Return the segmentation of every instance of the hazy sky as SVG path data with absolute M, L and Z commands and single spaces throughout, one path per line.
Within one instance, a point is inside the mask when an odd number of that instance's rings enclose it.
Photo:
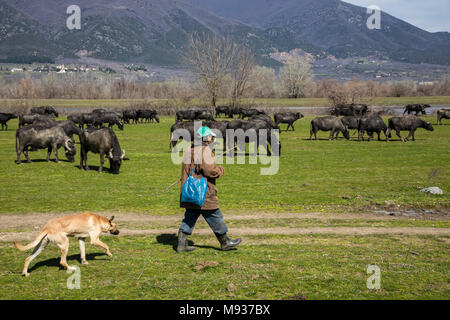
M 343 0 L 343 1 L 364 7 L 375 5 L 379 6 L 381 10 L 423 29 L 431 32 L 444 31 L 450 32 L 450 0 Z

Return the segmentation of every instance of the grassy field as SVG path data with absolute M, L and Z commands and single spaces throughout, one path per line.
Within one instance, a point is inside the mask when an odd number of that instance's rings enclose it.
M 25 100 L 17 99 L 0 99 L 0 105 L 4 108 L 13 108 L 16 106 L 24 106 L 29 107 L 45 105 L 51 105 L 55 107 L 74 108 L 80 108 L 97 107 L 105 108 L 109 107 L 114 108 L 122 108 L 146 102 L 163 106 L 167 104 L 173 104 L 173 102 L 166 99 L 150 99 L 146 100 L 140 99 L 121 99 L 109 100 L 105 99 L 93 100 L 71 99 L 29 99 Z M 245 99 L 242 104 L 247 104 L 274 107 L 323 107 L 331 105 L 327 98 L 302 98 L 298 99 Z M 430 96 L 428 97 L 381 97 L 373 98 L 370 102 L 371 105 L 384 106 L 390 106 L 403 105 L 415 103 L 422 103 L 440 105 L 450 105 L 450 96 Z M 190 102 L 190 105 L 195 106 L 205 104 L 197 98 Z M 218 104 L 226 104 L 230 102 L 226 100 L 220 100 Z
M 225 175 L 218 183 L 221 205 L 225 210 L 308 211 L 314 210 L 323 211 L 340 209 L 347 210 L 375 205 L 382 205 L 387 201 L 395 205 L 422 207 L 450 207 L 450 197 L 448 191 L 441 196 L 432 196 L 419 192 L 422 187 L 437 186 L 445 191 L 450 189 L 450 154 L 448 150 L 450 125 L 437 126 L 434 132 L 419 130 L 416 135 L 417 142 L 401 143 L 397 138 L 388 143 L 383 141 L 359 142 L 355 140 L 322 141 L 309 141 L 309 117 L 296 122 L 297 132 L 285 132 L 281 133 L 282 149 L 278 175 L 264 176 L 259 174 L 261 167 L 269 167 L 264 165 L 225 164 Z M 123 162 L 120 175 L 99 174 L 95 171 L 99 163 L 99 155 L 89 154 L 88 161 L 93 170 L 86 172 L 78 170 L 79 156 L 75 163 L 44 162 L 46 150 L 31 153 L 32 164 L 16 165 L 14 128 L 18 122 L 11 121 L 9 131 L 0 131 L 0 159 L 3 183 L 0 184 L 0 212 L 9 213 L 34 212 L 69 212 L 85 210 L 125 212 L 146 212 L 152 214 L 169 214 L 179 212 L 178 201 L 179 188 L 175 187 L 162 194 L 163 189 L 179 178 L 180 166 L 172 164 L 169 149 L 169 128 L 173 120 L 165 116 L 159 124 L 126 126 L 125 131 L 117 131 L 118 138 L 130 161 Z M 318 136 L 323 139 L 328 138 L 328 133 L 322 132 Z
M 381 235 L 377 236 L 310 235 L 290 236 L 283 235 L 245 236 L 245 245 L 232 252 L 221 252 L 214 249 L 217 245 L 211 237 L 195 235 L 191 239 L 201 247 L 191 254 L 176 254 L 172 247 L 175 240 L 175 235 L 164 234 L 159 236 L 110 237 L 104 238 L 114 255 L 112 259 L 99 253 L 98 249 L 87 245 L 88 266 L 80 266 L 76 241 L 71 241 L 72 248 L 69 254 L 69 264 L 79 266 L 81 270 L 80 290 L 68 290 L 66 285 L 69 275 L 58 267 L 58 249 L 51 245 L 32 264 L 30 278 L 21 278 L 20 273 L 25 254 L 5 244 L 0 244 L 0 294 L 2 299 L 448 299 L 450 292 L 448 280 L 448 237 L 442 238 L 430 236 Z M 369 290 L 366 286 L 368 265 L 377 265 L 381 270 L 381 289 Z
M 435 132 L 420 130 L 416 133 L 417 142 L 402 143 L 396 138 L 389 142 L 345 140 L 327 141 L 328 133 L 319 133 L 320 141 L 308 141 L 310 116 L 296 122 L 296 132 L 281 132 L 282 150 L 279 172 L 276 176 L 260 176 L 259 171 L 264 165 L 225 165 L 225 176 L 218 180 L 219 198 L 231 235 L 243 237 L 243 245 L 235 252 L 222 252 L 215 249 L 219 246 L 203 220 L 191 238 L 199 248 L 193 253 L 180 255 L 174 252 L 175 234 L 184 210 L 178 208 L 179 186 L 162 194 L 163 189 L 180 177 L 180 166 L 172 164 L 169 149 L 169 129 L 174 117 L 162 117 L 160 124 L 126 126 L 124 131 L 115 131 L 130 160 L 123 163 L 120 175 L 99 174 L 95 171 L 99 163 L 98 155 L 89 154 L 87 159 L 92 171 L 86 172 L 78 170 L 79 156 L 75 163 L 45 163 L 45 151 L 31 152 L 32 164 L 15 165 L 14 134 L 18 121 L 11 121 L 9 131 L 0 131 L 0 299 L 314 299 L 449 299 L 449 222 L 447 215 L 450 205 L 450 155 L 448 148 L 450 137 L 450 125 L 435 126 Z M 31 277 L 26 279 L 19 276 L 26 254 L 12 247 L 11 240 L 29 241 L 49 218 L 67 212 L 80 212 L 86 210 L 108 214 L 115 213 L 122 236 L 103 238 L 115 256 L 109 258 L 97 248 L 87 244 L 89 266 L 80 266 L 77 241 L 71 240 L 69 264 L 81 267 L 81 290 L 68 290 L 66 284 L 69 275 L 58 267 L 58 249 L 51 245 L 31 265 Z M 381 290 L 369 290 L 366 286 L 368 265 L 377 265 L 381 270 Z M 420 188 L 437 186 L 444 190 L 444 195 L 434 196 L 421 193 Z M 377 213 L 378 209 L 395 212 L 395 216 Z

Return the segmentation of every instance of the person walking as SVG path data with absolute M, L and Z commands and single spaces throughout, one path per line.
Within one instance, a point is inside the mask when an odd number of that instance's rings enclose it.
M 227 236 L 228 229 L 224 221 L 222 212 L 220 211 L 216 185 L 216 180 L 224 175 L 224 167 L 216 165 L 215 159 L 211 149 L 213 143 L 216 136 L 209 127 L 201 127 L 197 132 L 198 137 L 201 138 L 201 145 L 193 145 L 189 152 L 186 152 L 183 161 L 181 176 L 181 189 L 191 173 L 195 178 L 199 178 L 203 177 L 207 179 L 207 190 L 205 200 L 201 207 L 197 205 L 190 203 L 181 202 L 181 194 L 180 197 L 180 207 L 185 208 L 185 214 L 178 233 L 178 241 L 177 252 L 186 252 L 195 250 L 196 248 L 188 245 L 187 236 L 191 235 L 195 225 L 200 215 L 204 218 L 213 231 L 219 242 L 222 250 L 227 251 L 233 249 L 241 243 L 241 239 L 233 240 Z

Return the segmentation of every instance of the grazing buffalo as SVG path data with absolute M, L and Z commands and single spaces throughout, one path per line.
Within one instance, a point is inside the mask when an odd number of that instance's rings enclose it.
M 190 121 L 199 120 L 203 120 L 214 121 L 214 118 L 210 111 L 198 109 L 191 109 L 189 110 L 183 110 L 176 112 L 176 121 L 181 121 L 186 120 Z
M 340 116 L 362 116 L 366 114 L 369 110 L 367 105 L 363 104 L 341 104 L 337 105 L 331 109 L 331 115 Z
M 227 115 L 229 119 L 230 118 L 234 118 L 234 115 L 238 115 L 240 117 L 242 112 L 242 108 L 237 107 L 231 108 L 233 107 L 230 107 Z
M 49 161 L 52 150 L 54 151 L 56 162 L 59 163 L 58 154 L 58 149 L 63 146 L 65 149 L 67 159 L 71 162 L 74 162 L 74 157 L 76 153 L 75 145 L 61 127 L 43 128 L 32 126 L 27 126 L 16 130 L 16 142 L 17 164 L 21 164 L 21 154 L 24 153 L 27 159 L 27 163 L 31 161 L 27 151 L 41 149 L 48 149 L 47 157 L 46 160 Z
M 354 116 L 346 116 L 342 118 L 341 119 L 341 120 L 344 125 L 347 129 L 348 130 L 352 129 L 353 130 L 357 130 L 354 132 L 358 132 L 360 117 Z M 339 135 L 339 131 L 336 136 L 336 139 Z
M 358 130 L 359 134 L 358 140 L 363 142 L 364 138 L 364 132 L 367 132 L 368 136 L 369 136 L 368 141 L 370 141 L 373 137 L 373 133 L 377 133 L 378 137 L 378 141 L 381 141 L 380 135 L 382 131 L 388 138 L 387 127 L 382 118 L 377 114 L 373 114 L 369 116 L 361 118 L 359 122 Z
M 56 117 L 60 116 L 53 106 L 42 106 L 40 107 L 35 107 L 31 108 L 30 112 L 31 114 L 48 115 L 53 115 Z
M 185 120 L 192 121 L 193 121 L 197 119 L 197 115 L 199 112 L 200 111 L 195 109 L 191 109 L 189 110 L 181 110 L 176 112 L 176 119 L 174 120 L 178 121 L 176 122 Z
M 57 126 L 63 128 L 64 132 L 65 130 L 66 135 L 70 137 L 72 141 L 74 141 L 73 136 L 75 134 L 80 138 L 82 131 L 79 127 L 77 127 L 73 121 L 69 120 L 65 120 L 63 121 L 56 121 L 53 126 Z
M 82 130 L 84 127 L 85 124 L 87 127 L 91 127 L 94 126 L 97 119 L 100 115 L 100 113 L 84 113 L 80 115 L 80 123 Z
M 138 123 L 140 119 L 141 124 L 142 123 L 147 122 L 147 123 L 154 122 L 155 119 L 159 124 L 159 118 L 157 114 L 156 110 L 140 109 L 141 110 L 137 110 L 137 112 L 136 116 Z
M 67 116 L 67 120 L 69 120 L 73 122 L 79 126 L 81 129 L 82 127 L 82 113 L 73 113 Z
M 94 153 L 100 154 L 100 162 L 99 173 L 103 173 L 104 158 L 105 154 L 107 155 L 110 163 L 110 172 L 114 174 L 119 174 L 121 163 L 125 156 L 125 150 L 122 151 L 118 140 L 114 132 L 111 128 L 103 128 L 99 129 L 93 128 L 88 128 L 82 132 L 80 143 L 81 141 L 80 162 L 80 169 L 89 170 L 87 162 L 87 153 L 90 151 Z
M 289 127 L 291 127 L 294 132 L 295 130 L 295 129 L 293 125 L 295 121 L 304 117 L 300 112 L 296 113 L 288 112 L 284 113 L 275 113 L 274 116 L 275 123 L 277 126 L 281 123 L 287 123 L 288 125 L 286 131 L 289 131 Z
M 330 113 L 331 115 L 340 116 L 353 116 L 355 115 L 354 112 L 352 105 L 344 104 L 340 104 L 342 105 L 337 105 L 331 109 Z
M 220 117 L 221 115 L 222 114 L 226 116 L 230 116 L 229 115 L 231 111 L 231 108 L 227 106 L 216 106 L 215 109 L 215 113 L 216 117 Z
M 316 118 L 311 121 L 310 139 L 311 141 L 314 134 L 315 140 L 317 140 L 317 133 L 319 130 L 326 131 L 330 131 L 329 140 L 333 140 L 337 138 L 337 133 L 341 132 L 347 140 L 351 138 L 350 137 L 347 127 L 345 126 L 340 118 L 333 116 L 322 117 Z M 336 132 L 336 137 L 334 136 Z
M 281 143 L 276 135 L 272 135 L 273 129 L 272 125 L 266 121 L 258 119 L 246 121 L 238 119 L 240 120 L 234 120 L 228 123 L 228 130 L 234 130 L 234 137 L 232 140 L 230 136 L 226 137 L 228 142 L 227 146 L 230 153 L 234 150 L 233 147 L 237 144 L 240 150 L 245 150 L 245 143 L 255 142 L 255 147 L 253 155 L 257 155 L 258 146 L 262 145 L 266 149 L 268 157 L 270 155 L 281 156 Z M 244 135 L 243 137 L 239 137 L 239 129 L 241 129 Z M 256 141 L 252 140 L 256 138 Z M 265 137 L 262 141 L 261 139 Z
M 426 113 L 426 108 L 430 108 L 431 106 L 427 104 L 408 104 L 410 105 L 406 105 L 405 108 L 403 115 L 404 115 L 407 113 L 409 115 L 414 112 L 415 112 L 416 117 L 420 113 L 423 115 L 427 114 Z
M 129 124 L 130 124 L 131 119 L 134 125 L 138 123 L 138 110 L 133 110 L 133 109 L 131 110 L 124 110 L 122 114 L 122 116 L 124 123 Z
M 54 117 L 53 116 L 49 116 L 37 114 L 30 114 L 28 115 L 20 115 L 19 118 L 19 128 L 20 128 L 28 124 L 32 124 L 36 121 L 44 121 L 42 122 L 54 121 Z
M 260 115 L 255 115 L 249 118 L 249 121 L 262 121 L 266 122 L 268 126 L 270 126 L 271 129 L 275 129 L 280 130 L 279 126 L 271 119 L 271 117 L 265 114 L 258 114 Z
M 240 108 L 240 119 L 249 118 L 256 115 L 264 115 L 265 113 L 266 112 L 255 109 L 252 109 Z
M 100 115 L 106 112 L 106 110 L 104 109 L 95 109 L 90 112 L 93 114 L 95 114 Z
M 353 104 L 351 105 L 355 116 L 364 116 L 369 110 L 368 106 L 364 104 Z
M 110 128 L 114 125 L 117 125 L 120 130 L 124 130 L 124 126 L 123 123 L 117 113 L 113 112 L 104 112 L 106 113 L 99 114 L 94 118 L 93 125 L 96 127 L 100 127 L 100 128 L 104 127 L 104 124 L 108 124 L 109 129 Z
M 7 123 L 9 120 L 17 118 L 18 117 L 14 114 L 10 113 L 0 113 L 0 121 L 2 128 L 2 130 L 6 130 L 7 132 L 8 128 Z
M 450 119 L 450 109 L 439 109 L 437 113 L 437 123 L 440 125 L 442 125 L 442 119 Z
M 393 117 L 388 120 L 388 128 L 386 132 L 387 136 L 386 140 L 389 141 L 389 137 L 392 130 L 395 130 L 398 137 L 404 142 L 408 141 L 411 136 L 413 141 L 415 141 L 415 131 L 419 128 L 423 128 L 429 131 L 434 131 L 434 129 L 430 123 L 423 120 L 415 116 L 405 116 L 403 117 Z M 402 138 L 399 131 L 409 131 L 409 135 L 406 139 Z

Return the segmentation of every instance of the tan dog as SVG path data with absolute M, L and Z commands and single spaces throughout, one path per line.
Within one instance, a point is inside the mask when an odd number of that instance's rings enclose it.
M 23 246 L 15 241 L 14 244 L 18 249 L 24 251 L 34 248 L 33 253 L 25 260 L 25 264 L 22 273 L 23 276 L 29 276 L 28 267 L 31 261 L 42 252 L 49 242 L 55 242 L 61 251 L 61 257 L 60 264 L 65 268 L 69 270 L 74 270 L 74 268 L 68 265 L 66 259 L 69 247 L 69 241 L 68 236 L 79 238 L 79 244 L 82 264 L 88 264 L 85 255 L 85 239 L 90 236 L 91 244 L 100 246 L 106 250 L 106 254 L 111 257 L 112 255 L 107 245 L 98 239 L 102 232 L 109 232 L 115 235 L 119 234 L 116 224 L 112 223 L 114 216 L 109 219 L 90 212 L 86 212 L 81 214 L 56 218 L 49 221 L 34 241 L 27 245 Z

